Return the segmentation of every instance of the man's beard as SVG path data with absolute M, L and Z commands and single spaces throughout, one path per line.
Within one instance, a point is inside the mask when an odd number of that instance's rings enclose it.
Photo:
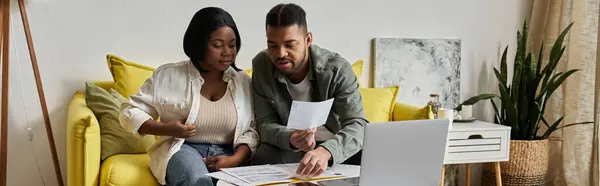
M 292 66 L 289 72 L 284 72 L 282 73 L 292 74 L 298 71 L 301 66 L 305 63 L 304 60 L 306 58 L 307 52 L 308 51 L 304 50 L 304 54 L 303 54 L 301 59 L 298 60 L 300 61 L 294 62 L 292 61 L 294 60 L 289 60 Z M 278 69 L 278 70 L 282 71 L 279 69 Z

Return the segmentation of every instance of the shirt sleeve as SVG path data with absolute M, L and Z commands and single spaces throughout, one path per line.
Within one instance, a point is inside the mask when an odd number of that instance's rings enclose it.
M 337 113 L 339 116 L 339 121 L 341 125 L 341 129 L 336 133 L 332 139 L 326 141 L 320 145 L 329 151 L 332 156 L 332 160 L 329 164 L 338 164 L 343 162 L 360 151 L 362 148 L 363 142 L 364 128 L 368 121 L 364 113 L 362 101 L 362 98 L 359 91 L 358 81 L 356 77 L 353 73 L 350 64 L 346 62 L 338 69 L 340 72 L 334 79 L 335 84 L 334 101 L 332 111 Z
M 254 107 L 255 120 L 259 134 L 260 134 L 261 142 L 270 144 L 286 150 L 294 150 L 292 145 L 290 145 L 290 137 L 293 130 L 287 128 L 286 126 L 282 125 L 276 110 L 272 107 L 273 101 L 267 97 L 263 86 L 266 86 L 262 78 L 260 70 L 261 70 L 260 65 L 263 65 L 268 59 L 262 54 L 258 54 L 253 60 L 253 66 L 258 66 L 252 68 L 257 72 L 253 72 L 252 83 L 252 91 Z
M 254 119 L 254 112 L 252 107 L 253 103 L 253 99 L 250 97 L 249 102 L 250 106 L 250 115 L 251 119 L 249 128 L 239 137 L 238 141 L 239 142 L 233 145 L 236 150 L 239 145 L 244 144 L 248 145 L 249 149 L 251 150 L 251 154 L 250 157 L 253 157 L 259 144 L 260 139 L 257 131 L 256 126 Z M 244 87 L 248 89 L 244 90 L 249 97 L 252 94 L 251 87 L 251 79 L 245 74 L 243 74 L 244 78 Z
M 153 82 L 156 77 L 157 71 L 153 75 L 145 81 L 136 94 L 130 95 L 128 100 L 122 104 L 120 113 L 119 118 L 121 125 L 124 129 L 137 135 L 143 136 L 137 132 L 144 122 L 150 119 L 154 119 L 158 118 L 158 113 L 155 107 L 154 92 L 155 88 Z

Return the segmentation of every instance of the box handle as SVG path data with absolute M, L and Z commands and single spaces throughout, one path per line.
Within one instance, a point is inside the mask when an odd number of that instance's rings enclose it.
M 471 135 L 467 138 L 470 139 L 483 139 L 482 135 L 477 134 L 475 135 Z

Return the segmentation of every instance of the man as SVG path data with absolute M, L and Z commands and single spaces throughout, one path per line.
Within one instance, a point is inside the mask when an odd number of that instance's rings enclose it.
M 296 4 L 279 4 L 270 10 L 266 17 L 266 31 L 268 48 L 256 55 L 253 61 L 253 73 L 252 82 L 255 111 L 255 118 L 261 138 L 261 144 L 255 153 L 253 164 L 301 163 L 296 173 L 302 176 L 312 177 L 320 174 L 329 166 L 344 162 L 362 150 L 364 125 L 368 122 L 363 112 L 362 99 L 358 89 L 358 81 L 352 70 L 351 65 L 338 54 L 312 44 L 312 33 L 308 32 L 305 11 Z M 286 127 L 292 100 L 317 102 L 326 100 L 335 98 L 326 123 L 322 126 L 315 129 L 305 130 L 293 130 Z

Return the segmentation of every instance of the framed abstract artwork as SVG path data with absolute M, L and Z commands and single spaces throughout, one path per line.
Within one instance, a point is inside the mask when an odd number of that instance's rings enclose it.
M 379 88 L 396 85 L 401 86 L 396 101 L 416 105 L 426 105 L 429 100 L 429 94 L 440 94 L 440 102 L 444 108 L 453 108 L 459 104 L 460 92 L 461 41 L 458 39 L 427 39 L 405 38 L 374 38 L 374 87 Z

